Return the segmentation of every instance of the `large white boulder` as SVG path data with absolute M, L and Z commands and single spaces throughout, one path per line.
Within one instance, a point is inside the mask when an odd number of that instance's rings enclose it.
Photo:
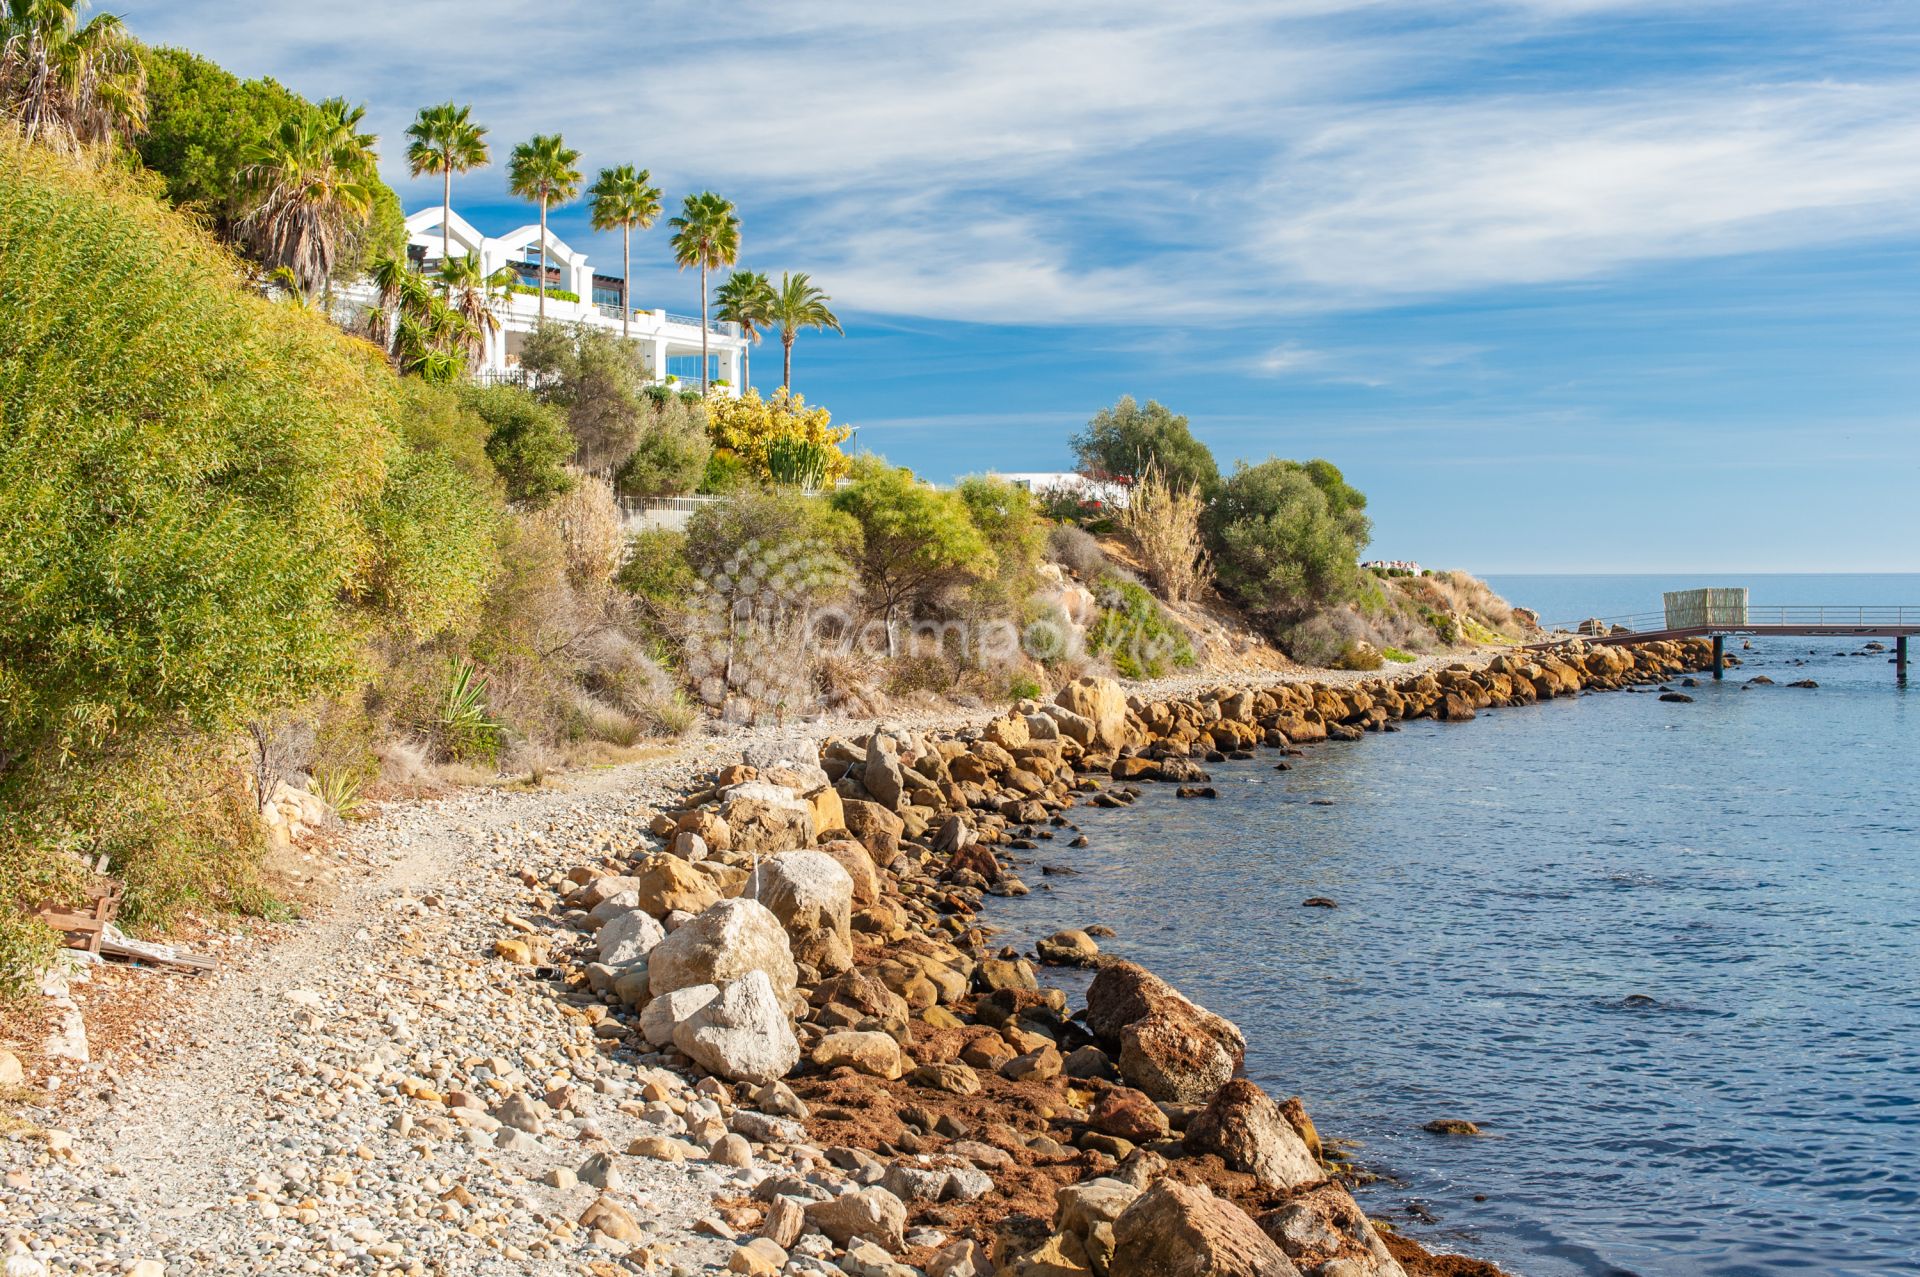
M 811 849 L 779 853 L 758 866 L 757 898 L 779 919 L 789 938 L 794 958 L 830 976 L 851 969 L 853 962 L 851 919 L 854 885 L 851 876 L 833 855 Z
M 1091 725 L 1092 741 L 1084 742 L 1095 748 L 1116 751 L 1130 742 L 1125 693 L 1118 683 L 1109 678 L 1081 677 L 1062 688 L 1055 698 L 1055 703 L 1072 714 L 1088 720 Z M 1069 728 L 1069 722 L 1063 719 L 1062 728 Z
M 644 957 L 665 938 L 665 931 L 656 919 L 636 906 L 607 920 L 597 934 L 599 961 L 611 967 L 625 967 Z
M 782 1078 L 796 1066 L 800 1058 L 800 1048 L 783 1005 L 764 971 L 754 970 L 724 986 L 717 997 L 675 1025 L 672 1036 L 675 1047 L 713 1074 L 735 1081 L 763 1084 Z
M 752 899 L 720 900 L 674 930 L 648 953 L 650 988 L 655 997 L 686 987 L 702 984 L 725 985 L 753 971 L 762 971 L 783 1007 L 794 996 L 798 975 L 787 933 L 776 916 L 766 906 Z
M 671 1044 L 676 1026 L 719 996 L 719 988 L 709 983 L 678 989 L 650 1000 L 642 1011 L 640 1021 L 640 1032 L 649 1045 L 657 1049 Z

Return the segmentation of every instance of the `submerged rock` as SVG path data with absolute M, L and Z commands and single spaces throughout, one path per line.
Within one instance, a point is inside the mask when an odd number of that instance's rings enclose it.
M 1476 1124 L 1468 1120 L 1447 1118 L 1449 1119 L 1435 1119 L 1424 1124 L 1422 1129 L 1430 1133 L 1445 1135 L 1468 1136 L 1477 1135 L 1481 1133 Z

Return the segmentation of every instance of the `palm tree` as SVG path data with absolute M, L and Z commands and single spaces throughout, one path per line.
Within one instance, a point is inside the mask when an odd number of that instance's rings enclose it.
M 514 148 L 509 163 L 510 188 L 515 195 L 538 203 L 540 208 L 540 268 L 538 319 L 543 325 L 547 264 L 547 219 L 550 206 L 569 202 L 578 196 L 582 174 L 578 168 L 579 152 L 566 146 L 560 134 L 536 136 Z
M 751 388 L 750 365 L 751 346 L 760 340 L 759 326 L 770 322 L 774 295 L 767 276 L 761 272 L 737 270 L 716 290 L 717 314 L 720 321 L 737 323 L 749 343 L 743 354 L 743 388 Z
M 303 295 L 309 296 L 331 278 L 343 237 L 368 218 L 372 207 L 375 160 L 369 146 L 371 136 L 357 132 L 360 112 L 335 99 L 286 119 L 276 133 L 255 150 L 244 173 L 254 192 L 255 205 L 240 224 L 260 259 L 270 267 L 288 268 Z
M 806 328 L 830 329 L 844 336 L 844 330 L 828 305 L 830 298 L 824 291 L 812 284 L 808 273 L 783 274 L 781 284 L 773 295 L 768 321 L 779 328 L 783 347 L 783 388 L 790 388 L 792 349 L 799 331 Z
M 29 142 L 37 139 L 64 150 L 138 133 L 146 123 L 145 74 L 135 43 L 117 16 L 100 13 L 82 26 L 78 19 L 86 0 L 4 0 L 0 7 L 0 116 L 11 117 Z
M 645 230 L 653 225 L 661 210 L 661 190 L 650 184 L 650 171 L 623 164 L 616 168 L 602 169 L 589 193 L 592 228 L 603 231 L 618 228 L 623 231 L 622 336 L 630 336 L 631 292 L 631 231 L 636 227 Z
M 698 265 L 701 272 L 702 310 L 701 392 L 703 396 L 708 392 L 709 271 L 720 266 L 731 266 L 738 256 L 740 225 L 732 204 L 714 192 L 707 191 L 696 195 L 690 194 L 684 198 L 682 214 L 669 222 L 675 229 L 672 243 L 679 268 Z
M 405 130 L 410 140 L 407 154 L 412 175 L 437 174 L 443 176 L 443 263 L 450 259 L 451 176 L 485 166 L 490 160 L 485 127 L 471 121 L 469 106 L 457 106 L 450 101 L 440 105 L 420 109 L 415 121 Z
M 469 253 L 459 257 L 444 259 L 438 276 L 446 291 L 449 305 L 469 326 L 467 350 L 476 363 L 483 355 L 485 339 L 500 329 L 500 321 L 493 309 L 493 300 L 508 291 L 515 277 L 510 268 L 502 267 L 489 276 L 484 273 L 478 253 Z

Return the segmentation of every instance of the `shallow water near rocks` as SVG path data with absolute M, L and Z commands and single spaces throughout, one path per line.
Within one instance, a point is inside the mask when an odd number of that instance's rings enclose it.
M 1364 1206 L 1431 1246 L 1479 1255 L 1527 1276 L 1920 1272 L 1920 705 L 1920 683 L 1898 690 L 1886 654 L 1847 656 L 1860 642 L 1771 640 L 1719 685 L 1702 676 L 1687 705 L 1629 692 L 1592 695 L 1316 747 L 1279 773 L 1274 754 L 1210 767 L 1219 800 L 1179 800 L 1162 784 L 1129 810 L 1075 809 L 1092 846 L 1069 849 L 1065 832 L 1022 868 L 1032 896 L 993 903 L 989 918 L 1023 943 L 1057 928 L 1103 922 L 1117 929 L 1106 950 L 1139 960 L 1247 1031 L 1249 1075 L 1279 1095 L 1301 1094 L 1323 1134 L 1360 1141 L 1360 1161 L 1388 1177 L 1360 1193 Z M 1478 1122 L 1479 1138 L 1428 1135 L 1422 1124 L 1446 1116 Z M 1301 907 L 1311 896 L 1333 897 L 1337 909 Z M 1043 876 L 1046 864 L 1079 869 L 1079 876 Z M 1742 688 L 1763 672 L 1778 685 Z

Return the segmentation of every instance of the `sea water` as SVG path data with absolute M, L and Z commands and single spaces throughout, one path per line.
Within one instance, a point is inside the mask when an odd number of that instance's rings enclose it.
M 995 904 L 992 919 L 1020 939 L 1102 921 L 1118 931 L 1107 950 L 1140 961 L 1247 1032 L 1247 1073 L 1276 1095 L 1300 1094 L 1323 1134 L 1358 1141 L 1358 1160 L 1384 1177 L 1359 1192 L 1365 1208 L 1431 1246 L 1482 1256 L 1527 1276 L 1920 1272 L 1920 686 L 1897 688 L 1890 654 L 1831 639 L 1757 641 L 1721 684 L 1701 675 L 1686 704 L 1642 693 L 1593 694 L 1311 748 L 1283 773 L 1273 756 L 1210 766 L 1218 800 L 1181 800 L 1159 785 L 1128 810 L 1077 809 L 1089 848 L 1050 844 L 1034 858 L 1078 875 L 1024 871 L 1033 895 Z M 1754 603 L 1920 603 L 1920 576 L 1743 580 L 1697 577 L 1495 579 L 1505 596 L 1552 619 L 1656 610 L 1661 589 L 1752 584 Z M 1436 1117 L 1475 1121 L 1480 1137 L 1430 1135 L 1421 1127 Z M 1335 899 L 1335 909 L 1301 907 L 1315 895 Z

